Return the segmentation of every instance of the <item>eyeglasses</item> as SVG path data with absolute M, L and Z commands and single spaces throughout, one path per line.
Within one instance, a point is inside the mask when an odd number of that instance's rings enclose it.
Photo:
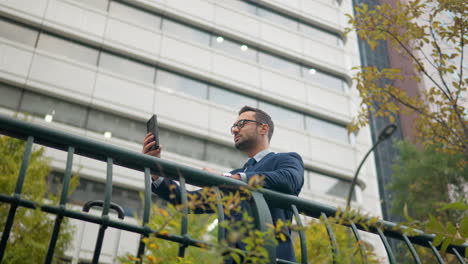
M 254 122 L 260 124 L 264 124 L 260 122 L 255 120 L 242 119 L 240 120 L 236 123 L 232 125 L 231 130 L 231 134 L 234 134 L 233 130 L 236 126 L 239 129 L 243 128 L 247 122 Z

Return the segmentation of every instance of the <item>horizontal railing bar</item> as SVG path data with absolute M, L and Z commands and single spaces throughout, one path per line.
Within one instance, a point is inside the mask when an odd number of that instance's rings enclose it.
M 227 177 L 223 177 L 207 172 L 166 160 L 157 158 L 137 152 L 127 150 L 119 147 L 74 135 L 29 122 L 27 122 L 2 115 L 0 115 L 0 132 L 13 137 L 25 139 L 29 135 L 33 135 L 36 143 L 64 150 L 67 150 L 69 145 L 75 147 L 77 154 L 104 161 L 109 157 L 114 158 L 114 164 L 143 172 L 145 167 L 150 168 L 151 172 L 155 173 L 162 176 L 177 179 L 180 174 L 184 175 L 187 183 L 201 187 L 210 186 L 216 186 L 233 188 L 244 187 L 248 187 L 246 183 Z M 266 189 L 258 190 L 263 194 L 265 199 L 271 206 L 282 208 L 289 210 L 291 205 L 295 205 L 300 213 L 316 218 L 320 218 L 321 212 L 327 216 L 334 216 L 338 208 L 294 196 L 281 193 Z M 396 223 L 380 220 L 377 225 L 381 225 L 385 236 L 401 240 L 403 240 L 400 232 L 392 230 L 396 225 Z M 435 236 L 423 233 L 423 231 L 413 230 L 421 235 L 408 237 L 412 243 L 427 247 L 427 241 L 433 241 Z M 454 248 L 463 253 L 468 244 L 462 245 L 450 245 L 449 249 Z M 357 223 L 356 226 L 361 230 L 367 231 L 365 228 Z M 370 228 L 370 232 L 377 234 L 376 228 Z M 403 225 L 400 229 L 406 229 Z M 450 249 L 449 253 L 454 254 Z
M 277 259 L 277 262 L 275 263 L 280 264 L 299 264 L 301 263 L 293 262 L 281 259 Z
M 67 209 L 63 209 L 58 206 L 48 205 L 41 205 L 35 202 L 23 199 L 19 199 L 17 204 L 23 207 L 34 209 L 40 208 L 44 212 L 55 214 L 59 214 L 67 217 L 88 222 L 107 226 L 135 233 L 144 234 L 154 234 L 156 237 L 167 240 L 196 247 L 213 247 L 213 244 L 198 240 L 192 239 L 174 234 L 164 234 L 156 231 L 147 226 L 144 227 L 110 219 L 105 219 L 100 216 L 80 212 Z M 0 201 L 10 203 L 14 200 L 14 198 L 0 193 Z

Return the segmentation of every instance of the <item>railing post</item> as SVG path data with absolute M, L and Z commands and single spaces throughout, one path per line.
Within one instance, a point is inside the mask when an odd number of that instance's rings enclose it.
M 65 209 L 67 201 L 69 186 L 72 172 L 72 168 L 74 151 L 74 147 L 69 147 L 68 150 L 66 166 L 64 177 L 60 201 L 59 205 L 61 209 Z M 49 245 L 48 250 L 46 257 L 45 263 L 52 263 L 53 256 L 60 229 L 64 216 L 60 213 L 56 218 L 54 225 L 54 227 Z
M 150 169 L 146 167 L 145 166 L 144 171 L 145 188 L 144 197 L 144 205 L 143 218 L 142 225 L 144 228 L 149 221 L 151 206 L 151 188 Z M 140 238 L 140 240 L 138 250 L 137 257 L 141 258 L 141 255 L 143 255 L 145 247 L 145 245 L 142 241 L 143 237 L 147 237 L 147 234 L 142 234 Z
M 34 143 L 34 137 L 28 135 L 27 141 L 19 174 L 14 193 L 14 198 L 11 203 L 10 208 L 3 232 L 0 244 L 0 263 L 2 262 L 11 230 L 19 203 L 21 196 L 22 189 L 25 179 L 30 157 L 31 156 L 33 141 Z
M 182 211 L 183 213 L 181 221 L 181 234 L 182 238 L 187 236 L 188 226 L 188 211 L 187 200 L 188 202 L 187 195 L 185 178 L 179 172 L 179 178 L 181 197 Z M 187 244 L 183 244 L 179 246 L 178 255 L 178 257 L 182 257 L 182 259 L 185 255 L 185 249 L 187 248 Z
M 303 231 L 304 226 L 300 218 L 300 216 L 296 206 L 293 204 L 292 203 L 291 207 L 293 211 L 295 219 L 300 228 L 299 233 L 301 249 L 301 263 L 303 264 L 307 264 L 308 257 L 307 248 L 307 243 L 306 236 L 304 230 Z
M 112 192 L 112 173 L 113 159 L 108 156 L 107 160 L 106 183 L 105 196 L 102 213 L 102 219 L 104 220 L 99 229 L 92 261 L 93 264 L 98 264 L 99 259 L 106 228 L 107 228 L 109 217 L 108 215 L 110 207 Z
M 331 244 L 332 245 L 333 263 L 337 263 L 336 260 L 339 254 L 339 251 L 337 242 L 333 232 L 332 227 L 329 222 L 327 216 L 323 213 L 322 212 L 321 217 L 323 217 L 327 232 L 328 233 Z
M 273 223 L 269 208 L 262 194 L 256 191 L 251 191 L 252 197 L 250 204 L 252 209 L 253 216 L 255 220 L 255 225 L 260 231 L 265 232 L 269 229 L 268 224 L 273 225 Z M 266 241 L 265 246 L 267 250 L 269 256 L 270 262 L 268 263 L 276 263 L 276 249 L 275 245 L 273 241 Z

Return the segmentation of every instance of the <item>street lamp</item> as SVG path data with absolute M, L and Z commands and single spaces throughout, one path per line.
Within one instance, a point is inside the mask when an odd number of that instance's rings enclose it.
M 352 195 L 354 190 L 354 188 L 357 182 L 358 175 L 363 164 L 371 152 L 382 142 L 391 137 L 392 134 L 396 131 L 397 127 L 395 124 L 390 124 L 383 128 L 382 130 L 379 134 L 378 139 L 368 152 L 365 155 L 358 167 L 354 175 L 353 180 L 350 187 L 347 200 L 347 207 L 346 205 L 347 211 L 350 207 L 350 204 Z

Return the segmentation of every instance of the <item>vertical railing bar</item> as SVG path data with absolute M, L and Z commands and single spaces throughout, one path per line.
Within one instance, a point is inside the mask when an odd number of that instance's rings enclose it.
M 408 238 L 404 233 L 402 236 L 412 255 L 414 259 L 416 264 L 421 264 L 421 261 L 417 252 L 412 244 Z
M 186 236 L 188 228 L 188 209 L 187 200 L 186 183 L 185 178 L 181 175 L 180 174 L 179 180 L 181 192 L 181 203 L 183 207 L 182 208 L 183 215 L 181 221 L 181 234 L 182 236 Z M 184 244 L 179 246 L 178 255 L 178 257 L 182 257 L 182 259 L 185 255 L 185 250 L 187 246 L 187 245 Z
M 94 264 L 98 264 L 99 259 L 105 233 L 107 226 L 105 222 L 109 220 L 109 216 L 108 215 L 110 207 L 112 192 L 112 177 L 113 171 L 112 173 L 113 159 L 108 156 L 107 161 L 106 182 L 105 197 L 101 216 L 104 221 L 100 226 L 96 242 L 92 263 Z
M 28 136 L 23 157 L 22 163 L 20 169 L 18 178 L 16 184 L 15 190 L 13 195 L 15 199 L 19 199 L 25 179 L 30 157 L 31 156 L 32 148 L 34 140 L 34 137 Z M 8 215 L 3 232 L 2 231 L 2 236 L 0 244 L 0 262 L 1 264 L 6 248 L 7 244 L 18 206 L 18 200 L 15 200 L 10 206 Z
M 61 210 L 65 210 L 66 202 L 67 204 L 68 193 L 70 182 L 72 172 L 72 168 L 74 151 L 74 147 L 69 146 L 68 150 L 67 159 L 63 182 L 62 190 L 59 205 Z M 64 217 L 62 214 L 58 214 L 55 221 L 53 230 L 46 257 L 45 263 L 52 263 L 52 260 L 61 225 Z
M 428 244 L 431 249 L 436 257 L 437 260 L 439 264 L 443 264 L 444 262 L 436 247 L 433 245 L 431 241 L 427 241 Z
M 326 215 L 323 213 L 321 213 L 322 218 L 323 217 L 327 232 L 329 236 L 330 241 L 332 246 L 333 259 L 333 263 L 338 263 L 336 262 L 339 252 L 337 242 L 335 237 L 331 226 Z
M 220 243 L 224 240 L 225 234 L 225 230 L 222 226 L 221 224 L 224 220 L 224 212 L 222 203 L 221 199 L 221 195 L 218 187 L 217 186 L 213 187 L 213 188 L 216 195 L 216 201 L 218 221 L 218 243 Z
M 148 223 L 150 215 L 151 203 L 151 186 L 150 173 L 150 169 L 148 168 L 144 168 L 145 189 L 144 196 L 144 204 L 143 219 L 142 226 L 144 226 Z M 145 245 L 142 240 L 145 237 L 147 237 L 147 234 L 143 234 L 145 235 L 141 235 L 140 240 L 137 256 L 139 257 L 144 253 Z
M 458 261 L 462 264 L 466 264 L 465 260 L 464 259 L 460 254 L 455 248 L 452 248 L 452 250 L 454 253 Z M 465 250 L 467 250 L 466 248 Z
M 377 228 L 378 235 L 379 235 L 384 245 L 386 251 L 389 258 L 389 261 L 391 264 L 396 263 L 395 258 L 393 254 L 392 250 L 384 234 L 380 228 Z
M 368 263 L 368 257 L 367 259 L 366 249 L 364 245 L 363 241 L 360 237 L 360 235 L 358 230 L 354 222 L 352 220 L 351 223 L 351 228 L 356 239 L 359 245 L 362 259 L 364 263 Z
M 304 226 L 300 218 L 300 216 L 296 206 L 293 204 L 291 204 L 292 209 L 294 214 L 295 219 L 300 228 L 299 233 L 301 249 L 301 263 L 303 264 L 307 264 L 308 256 L 306 238 L 306 236 L 303 228 Z

